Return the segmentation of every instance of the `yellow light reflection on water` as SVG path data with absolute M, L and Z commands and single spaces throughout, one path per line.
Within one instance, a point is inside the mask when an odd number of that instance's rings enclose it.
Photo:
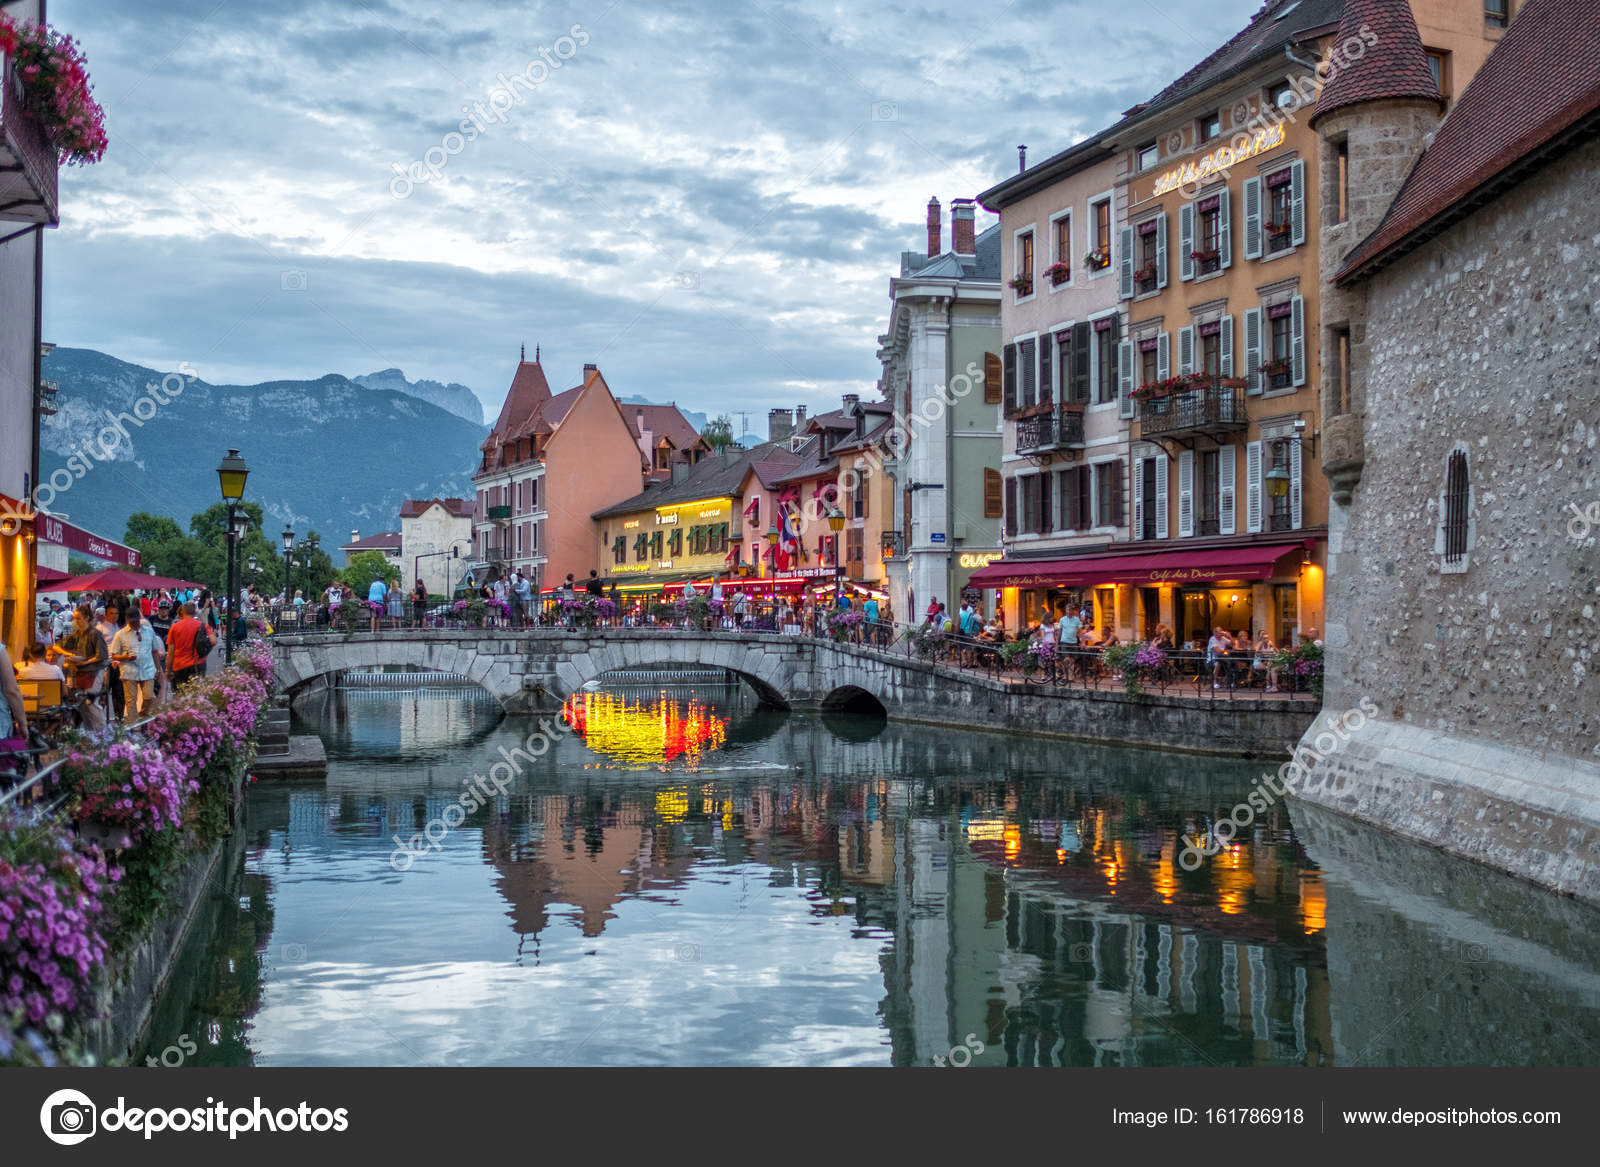
M 574 695 L 563 707 L 563 718 L 583 739 L 591 749 L 619 762 L 637 765 L 657 765 L 682 759 L 692 764 L 700 761 L 704 753 L 720 748 L 725 743 L 727 720 L 698 700 L 680 701 L 659 694 L 654 700 L 630 700 L 623 695 L 601 691 Z
M 1304 931 L 1310 936 L 1325 929 L 1327 922 L 1326 915 L 1327 909 L 1325 888 L 1319 873 L 1313 872 L 1301 872 L 1299 877 L 1300 887 L 1300 899 Z

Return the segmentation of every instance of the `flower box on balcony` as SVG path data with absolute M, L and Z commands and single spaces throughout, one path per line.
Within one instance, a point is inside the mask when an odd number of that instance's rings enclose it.
M 1108 249 L 1096 249 L 1086 253 L 1083 260 L 1084 266 L 1090 270 L 1101 270 L 1109 266 L 1110 258 Z
M 1231 389 L 1242 389 L 1247 387 L 1248 383 L 1245 378 L 1231 377 L 1219 378 L 1217 383 L 1219 387 Z
M 1284 358 L 1263 363 L 1260 369 L 1263 376 L 1271 377 L 1282 376 L 1292 372 L 1292 363 Z
M 1141 284 L 1154 282 L 1157 277 L 1157 268 L 1153 265 L 1145 267 L 1135 270 L 1134 277 L 1135 282 Z
M 1045 269 L 1045 274 L 1050 280 L 1053 286 L 1059 286 L 1070 280 L 1070 267 L 1064 263 L 1056 263 Z
M 1220 259 L 1220 252 L 1216 250 L 1197 250 L 1192 252 L 1190 257 L 1194 262 L 1202 264 L 1214 261 Z
M 1033 290 L 1033 282 L 1032 278 L 1018 277 L 1010 281 L 1009 286 L 1016 290 L 1019 294 L 1026 295 L 1031 294 Z

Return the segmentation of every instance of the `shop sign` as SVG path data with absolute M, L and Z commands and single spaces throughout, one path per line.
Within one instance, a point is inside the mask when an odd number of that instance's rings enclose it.
M 1153 198 L 1185 186 L 1200 183 L 1216 175 L 1225 173 L 1240 163 L 1282 145 L 1285 140 L 1284 122 L 1274 126 L 1261 129 L 1250 135 L 1240 132 L 1231 145 L 1224 146 L 1196 162 L 1189 162 L 1158 177 L 1152 191 Z
M 935 532 L 930 534 L 930 542 L 937 544 L 942 544 L 946 542 L 946 534 L 943 532 Z
M 958 559 L 960 567 L 977 569 L 985 567 L 1002 557 L 1002 553 L 995 552 L 993 553 L 962 553 Z

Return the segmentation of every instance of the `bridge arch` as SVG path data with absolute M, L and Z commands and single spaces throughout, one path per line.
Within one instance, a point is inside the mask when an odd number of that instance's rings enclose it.
M 749 684 L 763 706 L 787 711 L 793 707 L 793 685 L 797 662 L 794 651 L 769 652 L 738 639 L 712 636 L 701 638 L 661 634 L 627 638 L 599 637 L 587 642 L 583 651 L 571 653 L 564 665 L 556 665 L 554 695 L 563 700 L 612 672 L 633 668 L 711 667 L 725 669 Z

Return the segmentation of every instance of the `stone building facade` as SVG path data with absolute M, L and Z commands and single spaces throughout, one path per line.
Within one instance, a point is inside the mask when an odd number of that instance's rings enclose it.
M 1600 207 L 1592 197 L 1593 176 L 1600 171 L 1600 84 L 1589 65 L 1600 51 L 1600 26 L 1577 0 L 1529 0 L 1482 71 L 1437 129 L 1429 104 L 1392 90 L 1317 113 L 1326 184 L 1339 182 L 1329 158 L 1345 159 L 1351 195 L 1346 222 L 1323 220 L 1325 348 L 1333 355 L 1322 384 L 1329 428 L 1321 459 L 1332 489 L 1325 714 L 1305 738 L 1309 744 L 1337 714 L 1370 697 L 1380 715 L 1305 779 L 1298 797 L 1569 892 L 1600 901 L 1600 701 L 1590 674 L 1600 647 L 1600 526 L 1585 515 L 1600 515 L 1600 346 L 1594 313 L 1600 292 Z

